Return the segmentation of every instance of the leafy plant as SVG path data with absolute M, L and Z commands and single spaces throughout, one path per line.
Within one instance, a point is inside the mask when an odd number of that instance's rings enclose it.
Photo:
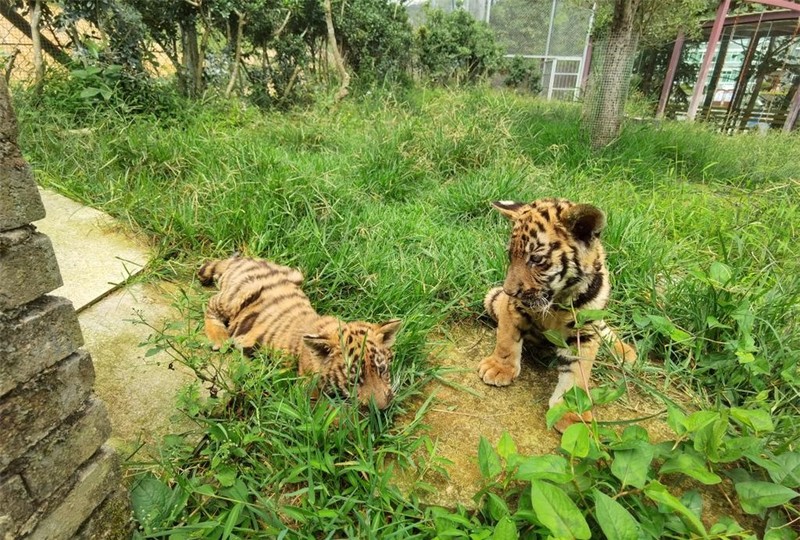
M 459 9 L 449 12 L 426 5 L 424 9 L 425 23 L 417 29 L 418 64 L 422 75 L 431 80 L 442 84 L 453 83 L 473 83 L 484 79 L 500 68 L 502 60 L 502 51 L 495 41 L 493 34 L 485 23 L 478 21 L 466 10 Z
M 515 56 L 507 63 L 505 82 L 506 86 L 528 91 L 534 94 L 538 94 L 541 90 L 541 74 L 537 64 L 538 60 L 525 58 L 520 56 Z
M 628 426 L 621 433 L 603 426 L 578 424 L 570 426 L 563 434 L 560 453 L 556 455 L 528 456 L 520 454 L 508 434 L 503 434 L 495 447 L 482 437 L 478 447 L 478 467 L 487 485 L 474 497 L 481 510 L 471 519 L 462 511 L 439 514 L 439 520 L 450 518 L 448 535 L 456 536 L 476 530 L 517 539 L 518 534 L 545 537 L 586 539 L 593 538 L 626 539 L 675 537 L 756 538 L 755 533 L 738 522 L 746 514 L 759 515 L 768 521 L 766 537 L 782 538 L 788 522 L 798 518 L 794 503 L 800 496 L 797 490 L 800 484 L 795 476 L 800 454 L 794 452 L 784 453 L 777 463 L 766 457 L 761 435 L 773 429 L 768 415 L 756 410 L 732 409 L 701 411 L 688 415 L 671 407 L 668 421 L 676 436 L 675 440 L 653 443 L 645 430 L 637 426 Z M 703 509 L 703 486 L 718 486 L 729 500 L 739 501 L 730 509 L 735 516 L 712 516 Z M 729 463 L 737 463 L 741 468 L 730 468 Z

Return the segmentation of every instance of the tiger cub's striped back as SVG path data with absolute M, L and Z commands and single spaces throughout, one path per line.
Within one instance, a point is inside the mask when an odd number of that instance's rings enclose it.
M 393 395 L 389 371 L 395 335 L 401 324 L 398 319 L 382 324 L 374 324 L 360 321 L 345 322 L 331 316 L 319 316 L 300 287 L 304 278 L 298 270 L 260 259 L 232 257 L 224 260 L 213 260 L 204 264 L 197 273 L 202 284 L 209 286 L 216 282 L 220 291 L 209 300 L 205 318 L 205 332 L 216 351 L 228 337 L 239 347 L 249 353 L 260 346 L 286 352 L 298 358 L 300 374 L 319 373 L 322 386 L 349 396 L 354 388 L 359 400 L 364 404 L 372 398 L 380 409 L 389 405 Z

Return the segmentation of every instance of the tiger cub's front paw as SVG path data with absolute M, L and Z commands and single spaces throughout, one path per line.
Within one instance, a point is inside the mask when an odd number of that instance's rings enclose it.
M 587 411 L 581 414 L 569 411 L 559 421 L 555 423 L 554 427 L 559 433 L 563 433 L 570 426 L 576 423 L 590 423 L 593 418 L 592 411 Z
M 493 356 L 489 356 L 481 361 L 478 369 L 479 375 L 486 384 L 498 386 L 505 386 L 510 385 L 513 380 L 519 375 L 520 368 L 497 357 Z

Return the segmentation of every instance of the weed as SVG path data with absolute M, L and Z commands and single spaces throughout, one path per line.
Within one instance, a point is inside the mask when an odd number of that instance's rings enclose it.
M 491 531 L 494 526 L 560 534 L 541 518 L 509 513 L 494 499 L 494 514 L 427 509 L 391 488 L 389 455 L 395 464 L 409 463 L 424 437 L 393 419 L 432 374 L 425 349 L 429 332 L 480 315 L 484 292 L 503 278 L 507 224 L 490 210 L 490 200 L 558 196 L 597 204 L 609 215 L 605 237 L 613 283 L 611 310 L 624 333 L 635 337 L 644 369 L 657 372 L 669 385 L 701 396 L 707 425 L 690 428 L 675 421 L 681 459 L 699 459 L 709 472 L 746 486 L 727 494 L 745 511 L 764 481 L 783 485 L 760 460 L 792 461 L 800 437 L 798 375 L 800 275 L 796 254 L 800 162 L 785 157 L 800 154 L 800 138 L 782 135 L 722 137 L 701 127 L 674 123 L 630 125 L 613 147 L 594 155 L 579 128 L 579 109 L 571 104 L 546 103 L 516 93 L 475 88 L 466 91 L 420 90 L 397 96 L 370 95 L 332 110 L 319 107 L 287 114 L 265 113 L 223 103 L 187 104 L 185 114 L 167 121 L 100 113 L 79 125 L 69 112 L 37 109 L 22 97 L 20 110 L 21 142 L 40 182 L 107 211 L 151 236 L 161 258 L 154 271 L 185 282 L 203 258 L 239 251 L 301 268 L 306 276 L 305 290 L 318 310 L 351 319 L 404 319 L 394 376 L 402 390 L 389 412 L 360 416 L 355 410 L 308 400 L 308 388 L 269 357 L 252 364 L 228 354 L 230 386 L 218 395 L 237 396 L 234 407 L 212 400 L 206 405 L 190 400 L 204 442 L 200 448 L 173 439 L 170 452 L 141 489 L 156 492 L 165 510 L 156 520 L 139 513 L 141 528 L 154 534 L 173 529 L 244 535 L 257 527 L 320 536 L 431 536 L 453 530 Z M 612 499 L 653 535 L 698 533 L 693 495 L 675 496 L 660 488 L 662 465 L 671 459 L 664 449 L 629 431 L 652 455 L 635 499 L 620 491 L 622 480 L 609 467 L 630 440 L 592 429 L 580 434 L 580 445 L 589 440 L 589 455 L 564 457 L 581 489 L 536 477 L 536 497 L 578 505 L 590 531 L 608 533 L 592 515 L 623 515 Z M 712 448 L 739 435 L 754 446 L 735 450 L 750 479 L 730 477 L 724 448 Z M 708 534 L 734 535 L 730 522 L 704 525 Z M 199 345 L 178 343 L 189 359 L 203 358 Z M 787 515 L 763 508 L 763 523 L 777 523 Z M 187 320 L 200 321 L 198 303 Z M 186 322 L 172 336 L 188 335 Z

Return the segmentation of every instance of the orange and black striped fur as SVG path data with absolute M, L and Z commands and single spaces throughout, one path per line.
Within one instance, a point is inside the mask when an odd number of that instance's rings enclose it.
M 541 199 L 528 204 L 506 201 L 494 202 L 494 207 L 514 223 L 509 248 L 509 266 L 503 286 L 491 289 L 484 300 L 486 311 L 497 323 L 497 337 L 495 351 L 479 363 L 479 375 L 485 383 L 498 386 L 508 386 L 520 373 L 523 341 L 535 347 L 552 348 L 543 333 L 549 330 L 557 331 L 569 347 L 555 349 L 559 374 L 557 386 L 549 401 L 550 408 L 562 401 L 564 393 L 577 384 L 588 392 L 590 374 L 597 353 L 603 341 L 612 346 L 615 353 L 627 361 L 636 360 L 635 350 L 620 340 L 601 319 L 577 329 L 574 313 L 580 310 L 599 310 L 606 306 L 610 291 L 609 275 L 605 263 L 605 253 L 599 238 L 606 222 L 602 210 L 587 204 L 578 204 L 562 199 Z M 554 426 L 561 432 L 574 422 L 591 420 L 591 412 L 585 412 L 582 417 L 574 413 L 568 413 Z
M 233 257 L 228 259 L 208 261 L 199 269 L 198 276 L 203 284 L 209 286 L 216 281 L 220 291 L 209 300 L 205 316 L 205 332 L 216 351 L 228 337 L 247 354 L 259 347 L 281 350 L 297 357 L 301 374 L 319 373 L 322 389 L 350 396 L 356 388 L 358 401 L 366 404 L 371 398 L 380 409 L 387 407 L 393 396 L 390 378 L 391 349 L 400 326 L 399 319 L 380 324 L 362 322 L 345 322 L 333 317 L 318 315 L 300 288 L 303 278 L 300 271 L 260 259 Z

